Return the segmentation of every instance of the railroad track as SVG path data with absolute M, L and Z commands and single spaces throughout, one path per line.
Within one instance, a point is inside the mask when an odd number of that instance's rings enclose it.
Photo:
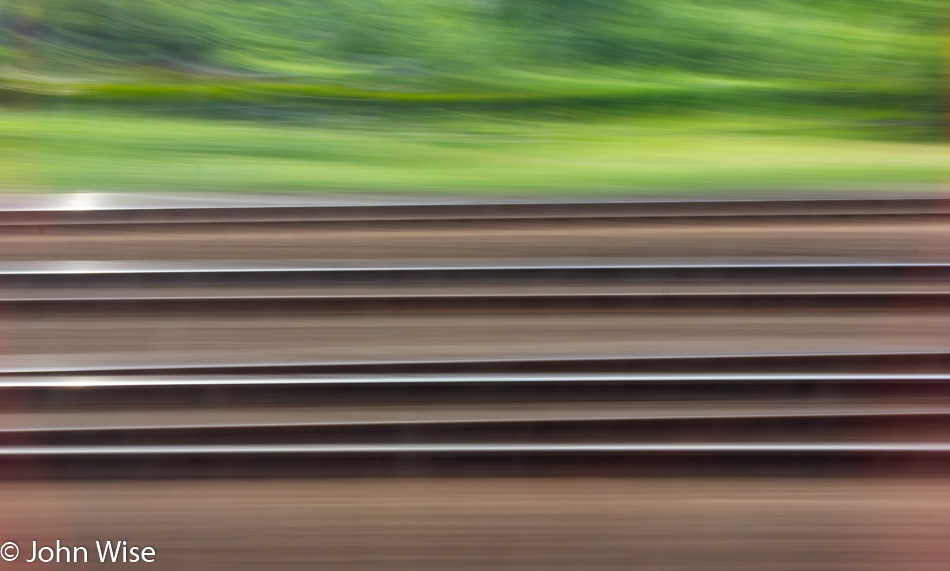
M 0 264 L 0 311 L 10 317 L 25 315 L 101 315 L 146 316 L 179 314 L 208 315 L 368 314 L 597 313 L 642 312 L 938 311 L 950 308 L 950 288 L 944 288 L 950 269 L 950 263 L 826 262 L 686 264 L 573 264 L 539 263 L 515 265 L 340 267 L 235 265 L 204 268 L 187 265 L 153 264 Z M 704 284 L 708 291 L 670 291 L 670 286 Z M 812 288 L 802 289 L 795 281 L 811 282 Z M 341 293 L 350 287 L 363 293 Z M 391 288 L 401 288 L 405 293 L 389 293 Z M 539 283 L 549 290 L 536 292 Z M 914 280 L 909 287 L 901 280 Z
M 532 283 L 569 285 L 578 283 L 619 284 L 686 282 L 746 282 L 750 280 L 786 284 L 810 280 L 826 282 L 876 280 L 931 281 L 942 282 L 950 276 L 950 262 L 928 262 L 824 260 L 803 262 L 641 263 L 577 263 L 539 262 L 504 265 L 487 264 L 455 265 L 369 265 L 349 267 L 301 265 L 182 265 L 159 263 L 101 263 L 91 262 L 51 263 L 8 263 L 0 265 L 0 288 L 33 288 L 185 286 L 226 287 L 237 285 L 254 286 L 303 286 L 312 287 L 324 285 L 397 287 L 404 284 L 473 285 Z
M 179 228 L 188 226 L 233 225 L 246 228 L 250 225 L 284 225 L 291 223 L 330 225 L 370 224 L 389 226 L 507 222 L 624 220 L 639 221 L 678 219 L 683 220 L 715 219 L 740 221 L 752 219 L 781 220 L 799 220 L 811 218 L 855 218 L 890 220 L 913 218 L 939 218 L 950 214 L 950 203 L 938 197 L 872 197 L 756 200 L 752 199 L 719 200 L 540 202 L 452 202 L 365 204 L 309 204 L 305 201 L 279 203 L 230 201 L 211 205 L 158 200 L 146 206 L 110 204 L 110 198 L 79 194 L 48 205 L 36 204 L 0 208 L 0 230 L 18 231 L 28 227 L 72 226 L 105 226 L 129 228 L 150 225 L 164 225 Z
M 350 364 L 342 366 L 318 362 L 283 375 L 287 367 L 254 365 L 196 369 L 55 370 L 7 371 L 0 383 L 4 403 L 20 411 L 20 426 L 0 429 L 0 464 L 8 477 L 78 477 L 302 475 L 569 474 L 755 473 L 763 469 L 795 474 L 831 470 L 868 474 L 888 473 L 898 467 L 910 473 L 944 472 L 950 465 L 950 445 L 940 438 L 950 427 L 950 372 L 936 372 L 950 357 L 942 353 L 766 355 L 598 360 L 594 359 Z M 457 368 L 505 370 L 516 365 L 550 370 L 546 373 L 452 373 Z M 926 373 L 868 372 L 897 363 L 929 369 Z M 629 373 L 563 373 L 565 366 L 583 369 L 627 367 Z M 829 370 L 847 368 L 853 372 L 782 372 L 768 368 L 794 369 L 796 365 Z M 409 371 L 441 369 L 444 373 L 357 373 L 388 367 Z M 691 373 L 649 372 L 698 367 L 719 372 Z
M 830 256 L 885 260 L 914 260 L 932 244 L 945 243 L 947 231 L 942 222 L 949 206 L 937 198 L 891 198 L 786 200 L 571 202 L 321 205 L 306 203 L 220 202 L 213 207 L 200 201 L 162 201 L 91 208 L 95 203 L 75 202 L 68 195 L 60 204 L 36 199 L 14 208 L 0 200 L 0 256 L 5 261 L 120 260 L 200 260 L 207 269 L 223 260 L 341 260 L 418 260 L 427 267 L 444 260 L 509 260 L 508 265 L 519 265 L 518 260 L 575 256 L 575 263 L 591 265 L 600 257 L 608 264 L 625 257 L 661 258 L 758 256 L 779 261 L 791 255 Z
M 30 367 L 0 366 L 0 407 L 22 423 L 0 428 L 0 477 L 87 477 L 367 475 L 500 475 L 704 473 L 950 473 L 950 442 L 942 437 L 950 427 L 950 351 L 848 352 L 827 352 L 658 356 L 642 355 L 453 359 L 262 361 Z M 631 314 L 727 314 L 946 313 L 950 308 L 950 263 L 932 261 L 791 258 L 645 262 L 610 259 L 375 263 L 346 266 L 309 263 L 221 264 L 69 262 L 0 264 L 0 314 L 14 324 L 47 319 L 68 325 L 102 317 L 95 331 L 135 322 L 148 344 L 150 321 L 227 316 L 216 327 L 240 326 L 240 318 L 298 316 L 335 316 L 435 315 L 590 314 L 594 320 Z M 726 221 L 894 220 L 935 219 L 950 215 L 950 205 L 934 198 L 837 200 L 364 205 L 360 206 L 250 206 L 0 211 L 0 232 L 57 227 L 130 231 L 146 226 L 177 231 L 190 225 L 222 230 L 284 228 L 289 224 L 397 226 L 560 222 L 715 220 Z
M 196 364 L 166 364 L 58 366 L 0 366 L 0 380 L 16 377 L 39 379 L 58 377 L 87 377 L 94 386 L 96 378 L 107 385 L 119 377 L 135 378 L 160 375 L 293 375 L 399 375 L 412 379 L 414 375 L 481 374 L 542 374 L 575 373 L 583 375 L 602 373 L 669 373 L 710 374 L 723 373 L 730 375 L 743 373 L 758 374 L 773 371 L 792 374 L 817 373 L 865 374 L 875 372 L 887 375 L 938 373 L 944 369 L 950 369 L 950 351 L 937 350 L 933 351 L 899 351 L 741 354 L 590 357 L 582 356 L 545 357 L 355 361 L 327 361 L 215 362 Z
M 548 294 L 405 296 L 196 296 L 93 298 L 24 298 L 0 299 L 0 311 L 9 316 L 54 314 L 61 317 L 92 315 L 150 316 L 191 315 L 297 315 L 310 314 L 333 315 L 362 314 L 439 314 L 540 313 L 549 312 L 595 314 L 600 313 L 739 312 L 788 312 L 792 311 L 927 312 L 950 309 L 950 292 L 866 292 L 856 293 L 834 292 L 771 293 L 655 294 Z

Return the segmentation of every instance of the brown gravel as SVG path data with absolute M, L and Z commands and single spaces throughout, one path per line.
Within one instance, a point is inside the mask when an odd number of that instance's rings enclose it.
M 23 557 L 29 557 L 32 542 L 89 546 L 90 564 L 81 568 L 115 568 L 115 564 L 96 564 L 95 540 L 122 539 L 132 544 L 154 546 L 158 554 L 150 569 L 258 570 L 323 569 L 350 571 L 404 569 L 423 570 L 648 570 L 795 571 L 917 571 L 946 569 L 950 554 L 950 483 L 930 480 L 774 479 L 680 479 L 384 479 L 301 481 L 29 482 L 0 484 L 0 505 L 4 506 L 0 538 L 19 542 Z M 8 569 L 32 568 L 23 562 Z
M 628 257 L 833 256 L 860 257 L 874 256 L 900 258 L 947 257 L 946 243 L 950 243 L 950 225 L 912 220 L 905 223 L 846 221 L 804 221 L 794 223 L 656 222 L 577 222 L 554 224 L 547 222 L 483 225 L 461 224 L 424 229 L 367 227 L 353 228 L 328 226 L 204 231 L 167 229 L 163 231 L 91 229 L 6 230 L 0 236 L 0 261 L 49 260 L 115 260 L 354 259 L 408 258 Z

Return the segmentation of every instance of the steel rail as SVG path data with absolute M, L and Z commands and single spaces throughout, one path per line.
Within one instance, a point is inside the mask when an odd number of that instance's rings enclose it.
M 337 274 L 341 273 L 378 274 L 399 272 L 424 274 L 444 272 L 533 272 L 608 271 L 660 271 L 773 270 L 905 270 L 949 269 L 950 262 L 922 262 L 824 259 L 820 261 L 758 262 L 683 263 L 679 262 L 657 263 L 567 263 L 556 260 L 538 262 L 531 264 L 483 264 L 401 265 L 323 266 L 292 264 L 212 266 L 195 263 L 179 264 L 163 262 L 147 263 L 74 261 L 58 262 L 0 262 L 0 277 L 32 276 L 107 275 L 152 275 L 183 274 L 187 275 L 246 274 L 270 273 L 275 274 Z
M 950 364 L 950 350 L 880 351 L 856 352 L 644 355 L 537 357 L 466 359 L 396 360 L 230 362 L 183 364 L 22 366 L 11 365 L 0 366 L 0 381 L 5 377 L 72 377 L 167 375 L 295 375 L 374 374 L 397 375 L 466 373 L 580 373 L 584 375 L 607 372 L 671 372 L 680 367 L 687 367 L 689 373 L 707 372 L 711 369 L 739 374 L 775 370 L 790 374 L 813 372 L 819 367 L 841 367 L 846 370 L 835 369 L 825 372 L 881 372 L 881 368 L 897 366 L 898 371 L 884 371 L 907 373 L 919 366 L 947 368 Z
M 705 421 L 789 420 L 830 419 L 853 419 L 864 420 L 912 418 L 950 418 L 950 408 L 897 409 L 870 408 L 862 410 L 830 410 L 753 413 L 716 412 L 688 414 L 669 413 L 601 416 L 528 416 L 485 418 L 452 418 L 422 419 L 285 422 L 257 422 L 166 424 L 127 424 L 76 426 L 56 426 L 0 427 L 0 434 L 108 433 L 149 432 L 208 431 L 329 428 L 353 428 L 446 427 L 457 426 L 526 425 L 625 423 L 645 423 Z
M 472 313 L 499 312 L 503 313 L 560 312 L 652 312 L 701 311 L 705 312 L 750 311 L 778 312 L 800 310 L 896 312 L 907 311 L 928 311 L 950 308 L 950 292 L 924 291 L 792 292 L 649 293 L 453 294 L 421 295 L 211 295 L 153 296 L 0 298 L 0 311 L 7 315 L 25 313 L 61 316 L 79 313 L 96 313 L 117 312 L 123 315 L 141 314 L 145 312 L 203 314 L 224 313 L 230 315 L 243 311 L 299 314 L 305 311 L 336 314 L 372 311 L 378 313 Z
M 587 374 L 565 375 L 548 374 L 522 375 L 431 375 L 321 376 L 227 377 L 221 378 L 209 377 L 72 376 L 0 378 L 0 389 L 47 389 L 64 390 L 110 388 L 142 389 L 184 387 L 212 387 L 351 386 L 363 387 L 413 385 L 431 386 L 476 385 L 510 385 L 633 384 L 662 383 L 689 384 L 750 383 L 762 384 L 796 382 L 847 383 L 950 383 L 950 374 L 901 374 L 780 373 L 762 374 L 737 373 L 733 374 Z
M 603 285 L 640 282 L 686 281 L 700 283 L 715 281 L 848 280 L 944 280 L 950 277 L 950 262 L 903 262 L 829 261 L 825 262 L 760 263 L 681 263 L 653 264 L 633 263 L 472 265 L 327 267 L 290 265 L 201 267 L 196 265 L 103 263 L 83 262 L 64 263 L 0 264 L 0 288 L 140 287 L 145 286 L 204 286 L 225 287 L 239 285 L 349 285 L 362 284 L 377 285 L 465 283 L 469 284 L 508 283 L 529 283 L 566 284 L 595 281 Z
M 0 456 L 102 456 L 155 455 L 266 455 L 381 454 L 385 455 L 418 454 L 512 454 L 520 455 L 539 454 L 665 454 L 769 454 L 774 453 L 809 454 L 813 453 L 824 454 L 856 453 L 861 454 L 902 453 L 947 455 L 950 451 L 950 442 L 916 442 L 742 443 L 622 443 L 518 444 L 496 443 L 408 444 L 279 444 L 257 445 L 252 444 L 190 445 L 26 446 L 0 446 Z
M 168 225 L 179 227 L 186 225 L 304 223 L 336 224 L 343 223 L 508 222 L 576 220 L 724 219 L 747 220 L 751 218 L 879 217 L 894 218 L 947 216 L 950 212 L 950 203 L 937 197 L 735 199 L 703 200 L 583 201 L 546 202 L 532 201 L 490 203 L 477 201 L 356 204 L 343 205 L 309 204 L 304 201 L 288 204 L 271 203 L 163 204 L 159 201 L 147 206 L 110 205 L 106 199 L 84 201 L 79 205 L 66 194 L 59 205 L 0 208 L 0 227 L 53 226 L 91 226 Z
M 371 405 L 450 405 L 460 403 L 491 405 L 502 403 L 517 405 L 541 401 L 563 406 L 568 403 L 623 402 L 672 402 L 685 404 L 705 401 L 723 403 L 761 399 L 776 402 L 789 398 L 830 399 L 832 403 L 841 398 L 950 398 L 950 374 L 737 374 L 662 375 L 658 374 L 517 375 L 345 376 L 313 376 L 304 374 L 273 377 L 239 376 L 235 377 L 181 376 L 158 377 L 131 375 L 73 376 L 13 376 L 0 378 L 0 395 L 4 396 L 0 409 L 16 412 L 22 409 L 73 411 L 93 410 L 97 407 L 158 406 L 217 406 L 234 407 L 296 404 L 346 406 Z

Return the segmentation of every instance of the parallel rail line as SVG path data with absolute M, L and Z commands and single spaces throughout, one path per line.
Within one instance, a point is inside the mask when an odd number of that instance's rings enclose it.
M 890 312 L 895 311 L 930 311 L 950 308 L 950 292 L 916 291 L 802 292 L 778 291 L 773 293 L 757 292 L 674 293 L 465 294 L 461 295 L 209 295 L 156 296 L 0 298 L 0 312 L 9 317 L 20 313 L 65 316 L 77 314 L 97 314 L 112 313 L 141 316 L 148 313 L 163 315 L 182 313 L 193 315 L 222 314 L 300 314 L 304 312 L 318 312 L 323 314 L 372 313 L 477 313 L 494 312 L 517 313 L 550 312 L 708 312 L 852 311 Z
M 674 384 L 754 383 L 767 384 L 780 382 L 867 383 L 950 383 L 950 373 L 903 374 L 859 373 L 790 373 L 774 372 L 767 373 L 652 374 L 647 373 L 605 374 L 455 375 L 451 374 L 350 376 L 299 375 L 260 377 L 255 375 L 220 377 L 192 376 L 119 376 L 89 375 L 0 377 L 0 389 L 36 388 L 51 389 L 140 388 L 187 387 L 228 387 L 251 386 L 270 387 L 293 386 L 357 386 L 364 388 L 391 386 L 434 385 L 445 387 L 456 385 L 476 385 L 517 386 L 571 384 L 641 384 L 649 383 Z
M 891 395 L 950 398 L 950 350 L 859 353 L 695 355 L 325 362 L 289 362 L 0 367 L 0 393 L 4 407 L 28 406 L 49 412 L 68 409 L 93 415 L 105 408 L 212 404 L 224 408 L 237 404 L 387 404 L 565 402 L 578 408 L 552 417 L 529 416 L 368 420 L 361 421 L 128 423 L 0 428 L 0 478 L 50 469 L 56 475 L 155 475 L 346 473 L 503 473 L 653 469 L 707 462 L 730 471 L 777 461 L 808 469 L 848 461 L 887 463 L 894 459 L 935 464 L 950 472 L 950 445 L 928 431 L 950 429 L 950 409 L 934 406 L 828 408 L 827 403 L 863 398 L 885 400 Z M 950 279 L 950 263 L 821 260 L 783 263 L 551 263 L 329 267 L 294 265 L 204 267 L 168 264 L 0 264 L 0 289 L 44 288 L 44 295 L 12 294 L 0 298 L 0 311 L 5 315 L 84 316 L 110 312 L 138 317 L 167 314 L 341 312 L 433 312 L 870 311 L 925 311 L 950 309 L 950 294 L 923 284 Z M 172 208 L 57 211 L 0 211 L 0 230 L 17 233 L 27 227 L 129 228 L 150 225 L 163 227 L 316 224 L 522 223 L 526 221 L 751 220 L 846 218 L 868 220 L 942 217 L 950 215 L 950 203 L 933 199 L 844 200 L 465 204 L 421 204 L 399 206 Z M 638 293 L 494 293 L 490 294 L 238 295 L 225 292 L 138 295 L 135 287 L 196 287 L 418 284 L 613 284 L 718 281 L 786 284 L 776 292 Z M 763 398 L 779 403 L 790 396 L 826 406 L 783 411 L 584 415 L 583 402 L 701 402 Z M 794 291 L 795 281 L 913 281 L 918 291 Z M 100 287 L 130 289 L 123 296 L 100 291 Z
M 665 264 L 612 263 L 608 264 L 519 264 L 505 265 L 345 267 L 281 266 L 245 266 L 203 267 L 160 264 L 98 264 L 94 263 L 52 264 L 0 264 L 0 287 L 32 287 L 55 288 L 104 286 L 119 287 L 176 285 L 181 286 L 226 286 L 238 283 L 249 285 L 382 284 L 466 282 L 472 284 L 515 281 L 561 283 L 597 281 L 606 284 L 623 282 L 676 280 L 701 282 L 715 280 L 847 280 L 892 279 L 939 280 L 950 278 L 950 262 L 903 262 L 830 261 L 826 262 Z
M 782 443 L 713 443 L 697 442 L 658 444 L 645 443 L 499 444 L 409 444 L 375 445 L 298 444 L 241 445 L 121 446 L 18 446 L 0 447 L 0 456 L 73 456 L 180 455 L 354 454 L 393 455 L 416 454 L 568 454 L 632 454 L 655 453 L 688 454 L 748 454 L 777 453 L 836 454 L 845 453 L 870 454 L 889 453 L 950 455 L 950 442 L 847 442 L 814 443 L 808 442 Z
M 950 420 L 950 407 L 900 407 L 892 408 L 880 407 L 851 407 L 828 410 L 795 410 L 775 412 L 713 412 L 677 413 L 589 415 L 577 414 L 507 416 L 500 414 L 493 417 L 472 418 L 398 419 L 352 420 L 324 420 L 277 422 L 236 422 L 131 424 L 125 423 L 57 426 L 0 427 L 0 435 L 27 435 L 89 433 L 120 434 L 125 437 L 128 432 L 151 432 L 232 431 L 322 429 L 343 428 L 468 427 L 519 425 L 529 426 L 598 424 L 603 423 L 662 423 L 688 421 L 730 421 L 843 419 L 876 420 L 909 418 Z
M 787 442 L 790 437 L 817 442 L 840 441 L 865 442 L 869 433 L 884 437 L 895 431 L 904 438 L 921 438 L 927 442 L 942 441 L 932 435 L 950 428 L 950 410 L 929 408 L 892 409 L 846 408 L 817 412 L 802 410 L 761 414 L 724 411 L 720 413 L 692 414 L 585 416 L 581 410 L 577 415 L 564 414 L 554 417 L 486 418 L 418 420 L 388 420 L 245 423 L 134 424 L 59 426 L 38 426 L 0 431 L 1 448 L 24 445 L 71 446 L 239 444 L 272 445 L 299 444 L 353 444 L 368 445 L 505 443 L 512 444 L 547 444 L 561 442 L 579 444 L 601 444 L 621 439 L 630 444 L 656 443 L 671 444 L 690 440 L 729 443 L 744 439 L 760 443 Z M 83 415 L 91 421 L 96 413 L 90 412 Z
M 210 206 L 156 206 L 144 208 L 109 207 L 90 209 L 78 207 L 0 209 L 0 228 L 16 229 L 31 226 L 100 226 L 104 227 L 164 225 L 177 227 L 239 224 L 244 227 L 256 224 L 266 225 L 296 223 L 319 224 L 399 224 L 558 221 L 592 221 L 692 219 L 746 220 L 763 219 L 852 218 L 856 217 L 884 219 L 943 217 L 950 214 L 950 203 L 935 197 L 812 199 L 642 201 L 411 203 L 354 205 L 258 204 L 233 204 Z
M 648 355 L 634 356 L 626 355 L 591 357 L 587 356 L 406 360 L 294 361 L 204 363 L 188 364 L 0 366 L 0 380 L 10 376 L 35 378 L 52 377 L 110 377 L 160 375 L 300 375 L 372 374 L 394 375 L 518 373 L 579 373 L 583 375 L 616 372 L 662 373 L 675 372 L 698 373 L 723 372 L 727 374 L 748 373 L 756 374 L 771 371 L 786 373 L 833 373 L 876 372 L 885 374 L 928 373 L 950 369 L 950 350 L 919 351 L 878 351 L 862 352 Z
M 795 373 L 791 372 L 690 374 L 629 373 L 624 374 L 390 375 L 316 375 L 302 374 L 260 376 L 252 374 L 228 376 L 174 374 L 162 376 L 110 372 L 93 375 L 16 375 L 0 378 L 0 407 L 14 411 L 23 406 L 38 407 L 47 410 L 82 410 L 164 406 L 185 407 L 285 406 L 289 404 L 312 404 L 329 406 L 470 404 L 529 403 L 664 402 L 687 403 L 704 401 L 709 403 L 752 402 L 757 399 L 780 402 L 786 399 L 812 399 L 820 410 L 825 400 L 833 404 L 850 399 L 935 398 L 943 402 L 950 397 L 950 373 Z

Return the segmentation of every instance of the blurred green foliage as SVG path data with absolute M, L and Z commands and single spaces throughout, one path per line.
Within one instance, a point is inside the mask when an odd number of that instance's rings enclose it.
M 630 189 L 898 187 L 908 183 L 938 185 L 950 172 L 944 140 L 944 46 L 941 38 L 945 0 L 295 0 L 0 0 L 0 163 L 0 188 L 229 189 L 457 190 L 626 192 Z
M 301 119 L 286 123 L 124 113 L 110 110 L 0 112 L 0 188 L 20 191 L 56 189 L 263 191 L 418 192 L 597 193 L 732 191 L 878 189 L 891 191 L 939 188 L 950 174 L 947 146 L 916 141 L 915 125 L 894 126 L 852 111 L 844 118 L 810 119 L 811 109 L 787 110 L 791 117 L 716 113 L 668 117 L 608 118 L 588 121 L 543 119 L 519 120 L 485 113 L 375 117 L 346 114 Z
M 940 33 L 943 0 L 528 0 L 159 0 L 0 0 L 0 54 L 6 91 L 46 91 L 61 96 L 110 90 L 112 84 L 139 85 L 138 97 L 159 99 L 170 93 L 168 87 L 214 82 L 220 93 L 255 92 L 258 98 L 287 92 L 290 96 L 348 98 L 361 89 L 366 100 L 381 94 L 444 94 L 447 101 L 467 93 L 474 102 L 490 93 L 500 102 L 513 93 L 517 100 L 572 97 L 635 98 L 657 85 L 713 93 L 726 82 L 753 81 L 759 91 L 770 87 L 780 91 L 892 93 L 905 105 L 904 96 L 928 97 L 933 108 L 939 98 L 942 57 Z
M 197 60 L 211 58 L 216 47 L 214 28 L 196 14 L 173 4 L 159 0 L 136 0 L 132 2 L 116 0 L 7 0 L 2 14 L 7 45 L 22 45 L 25 51 L 52 59 L 67 50 L 76 50 L 70 61 L 75 64 L 85 57 L 92 63 L 101 58 L 132 64 L 158 64 L 178 58 Z

